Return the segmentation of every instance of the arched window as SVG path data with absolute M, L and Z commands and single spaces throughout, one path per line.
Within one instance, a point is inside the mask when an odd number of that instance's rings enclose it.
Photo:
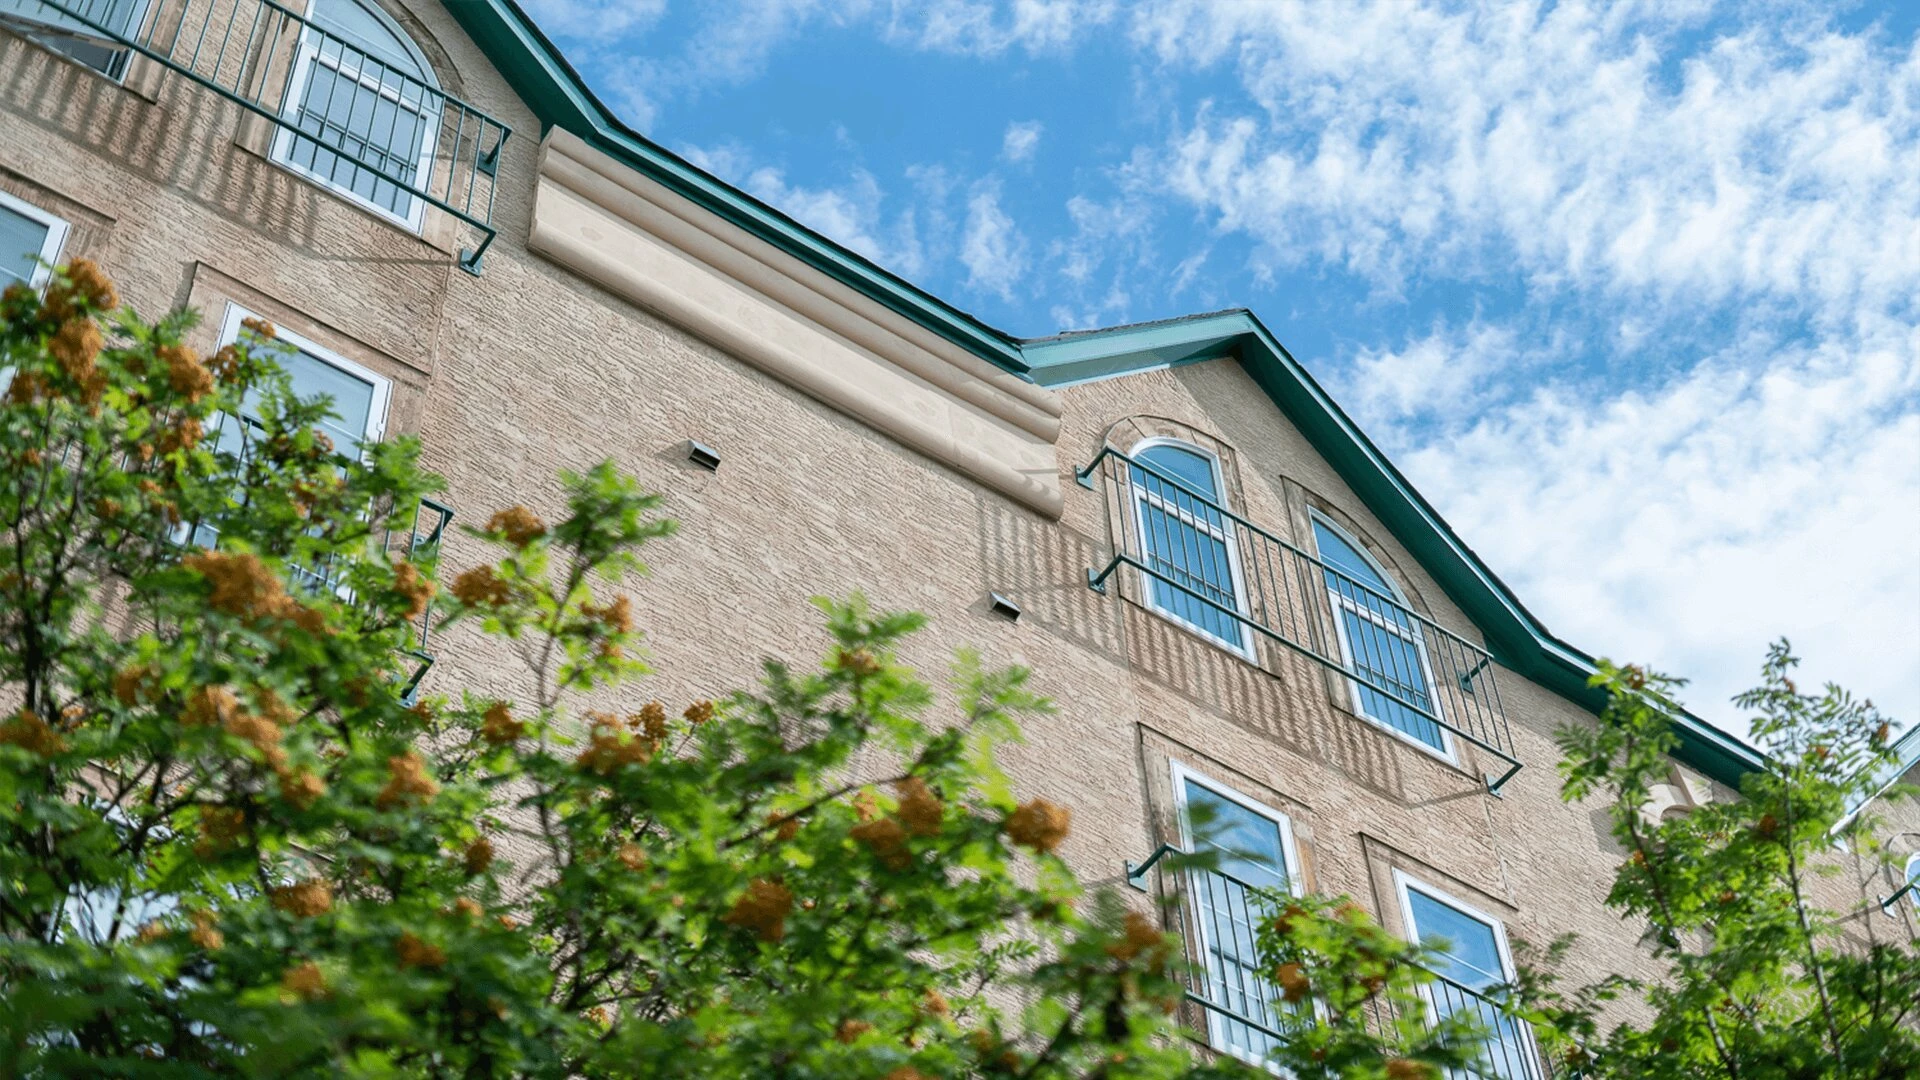
M 1319 515 L 1313 517 L 1314 535 L 1344 660 L 1360 678 L 1353 681 L 1356 708 L 1361 714 L 1443 754 L 1450 752 L 1444 730 L 1433 720 L 1438 714 L 1419 626 L 1404 604 L 1404 598 L 1381 568 L 1361 551 L 1361 546 Z
M 1905 883 L 1909 890 L 1908 895 L 1908 902 L 1920 910 L 1920 852 L 1910 856 L 1906 864 L 1905 873 Z
M 369 0 L 312 0 L 308 16 L 314 27 L 304 30 L 282 117 L 292 129 L 279 131 L 272 150 L 274 159 L 418 230 L 425 203 L 407 190 L 427 184 L 442 110 L 440 86 L 423 53 L 392 19 Z
M 1139 547 L 1149 568 L 1147 594 L 1151 607 L 1244 655 L 1252 652 L 1246 625 L 1236 616 L 1246 610 L 1239 584 L 1238 559 L 1233 523 L 1220 509 L 1222 484 L 1216 459 L 1197 448 L 1182 443 L 1155 442 L 1136 449 L 1132 457 L 1144 467 L 1131 470 L 1135 526 L 1139 534 Z

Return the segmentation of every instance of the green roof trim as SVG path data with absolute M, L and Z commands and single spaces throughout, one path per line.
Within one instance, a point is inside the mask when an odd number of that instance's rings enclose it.
M 1050 387 L 1223 356 L 1235 357 L 1274 402 L 1486 636 L 1489 649 L 1500 663 L 1595 713 L 1605 706 L 1604 694 L 1587 683 L 1598 667 L 1591 656 L 1553 636 L 1468 546 L 1310 374 L 1249 310 L 1238 310 L 1032 340 L 1022 343 L 1031 379 Z M 1765 766 L 1759 751 L 1689 714 L 1680 724 L 1681 761 L 1736 789 L 1744 775 Z
M 1009 371 L 1024 375 L 1026 368 L 1014 339 L 881 267 L 679 157 L 623 124 L 588 88 L 580 76 L 514 0 L 442 0 L 447 9 L 540 120 L 543 130 L 558 126 L 716 214 L 935 333 Z
M 546 127 L 561 126 L 636 170 L 919 325 L 1005 369 L 1048 387 L 1233 356 L 1484 633 L 1497 661 L 1590 711 L 1599 712 L 1605 697 L 1586 683 L 1597 667 L 1593 658 L 1550 634 L 1251 312 L 1241 309 L 1037 339 L 1017 339 L 940 299 L 669 152 L 618 120 L 514 0 L 443 0 L 444 5 Z M 1682 719 L 1680 760 L 1716 780 L 1737 788 L 1743 775 L 1766 767 L 1763 754 L 1696 717 Z

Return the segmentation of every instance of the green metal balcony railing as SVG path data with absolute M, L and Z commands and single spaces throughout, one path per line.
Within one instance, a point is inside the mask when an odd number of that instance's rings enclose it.
M 475 274 L 497 232 L 491 222 L 501 153 L 511 128 L 429 83 L 430 73 L 401 55 L 399 46 L 375 52 L 271 0 L 0 0 L 0 20 L 36 37 L 57 39 L 96 54 L 89 62 L 114 75 L 125 59 L 102 59 L 119 50 L 147 58 L 271 122 L 276 130 L 271 157 L 419 231 L 425 206 L 435 207 L 475 231 L 479 242 L 461 249 L 460 266 Z
M 433 560 L 456 511 L 451 506 L 423 496 L 415 506 L 412 523 L 403 537 L 390 524 L 379 547 L 389 558 L 400 557 L 417 564 Z M 352 601 L 352 593 L 345 584 L 346 571 L 354 556 L 335 552 L 315 564 L 289 566 L 289 583 L 296 589 L 312 594 L 329 592 L 344 600 Z M 264 425 L 252 417 L 239 417 L 239 423 L 216 424 L 208 448 L 233 454 L 236 469 L 246 470 Z M 402 701 L 412 704 L 426 675 L 435 663 L 436 656 L 430 649 L 432 612 L 428 610 L 413 627 L 413 642 L 405 652 L 415 665 L 401 687 Z M 218 531 L 200 521 L 186 521 L 175 531 L 174 540 L 208 548 L 218 545 Z M 221 446 L 229 437 L 238 439 L 238 446 Z
M 1399 735 L 1451 758 L 1450 735 L 1478 747 L 1504 764 L 1484 779 L 1495 794 L 1521 767 L 1499 696 L 1491 654 L 1388 594 L 1221 506 L 1177 478 L 1108 446 L 1075 476 L 1083 486 L 1097 491 L 1095 479 L 1103 479 L 1112 560 L 1087 571 L 1089 586 L 1102 593 L 1122 566 L 1133 569 L 1138 600 L 1270 670 L 1277 657 L 1257 646 L 1264 639 L 1325 666 L 1347 679 L 1357 711 Z
M 1185 951 L 1186 1002 L 1203 1016 L 1209 1046 L 1248 1061 L 1264 1064 L 1273 1049 L 1285 1043 L 1300 1026 L 1316 1021 L 1312 1003 L 1287 1004 L 1268 980 L 1257 950 L 1257 928 L 1271 922 L 1279 907 L 1275 895 L 1221 870 L 1170 869 L 1162 863 L 1166 856 L 1188 854 L 1171 845 L 1162 845 L 1142 864 L 1127 863 L 1127 879 L 1136 888 L 1150 892 L 1149 875 L 1157 874 L 1159 897 L 1176 899 Z M 1473 1066 L 1449 1071 L 1448 1080 L 1563 1080 L 1563 1074 L 1547 1065 L 1530 1025 L 1498 999 L 1429 971 L 1432 980 L 1422 989 L 1423 1011 L 1414 1019 L 1424 1027 L 1443 1017 L 1472 1017 L 1485 1035 Z M 1391 1007 L 1375 1001 L 1367 1022 L 1383 1032 L 1394 1023 Z

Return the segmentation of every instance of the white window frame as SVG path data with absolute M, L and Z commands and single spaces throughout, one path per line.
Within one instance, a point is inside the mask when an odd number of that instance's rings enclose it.
M 1359 539 L 1318 510 L 1309 508 L 1310 520 L 1327 528 L 1346 542 L 1386 583 L 1394 601 L 1409 613 L 1410 637 L 1371 612 L 1365 611 L 1322 581 L 1332 610 L 1334 627 L 1344 663 L 1351 669 L 1357 669 L 1356 655 L 1342 613 L 1349 612 L 1412 645 L 1419 662 L 1442 745 L 1437 747 L 1400 730 L 1384 719 L 1368 713 L 1364 701 L 1363 684 L 1351 676 L 1346 677 L 1351 705 L 1354 713 L 1391 735 L 1428 754 L 1455 766 L 1460 763 L 1452 732 L 1446 727 L 1444 706 L 1433 674 L 1421 624 L 1393 576 L 1371 556 Z M 1316 541 L 1315 554 L 1323 569 L 1333 569 L 1327 562 Z
M 1192 782 L 1253 813 L 1274 822 L 1279 832 L 1288 892 L 1298 898 L 1306 893 L 1291 819 L 1284 813 L 1175 759 L 1170 764 L 1181 849 L 1189 853 L 1196 850 L 1188 811 L 1187 784 Z M 1278 1071 L 1270 1062 L 1255 1059 L 1229 1044 L 1223 1033 L 1227 1020 L 1212 1009 L 1203 1009 L 1207 1017 L 1207 1042 L 1213 1049 L 1254 1065 Z M 1206 922 L 1195 914 L 1194 923 L 1197 954 L 1202 957 L 1202 977 L 1211 979 L 1211 972 L 1204 960 L 1210 953 Z M 1189 883 L 1188 896 L 1198 896 L 1196 889 Z
M 384 434 L 392 387 L 391 380 L 348 359 L 275 322 L 276 339 L 313 358 L 319 360 L 372 385 L 373 389 L 366 429 L 362 439 L 362 456 L 364 460 L 366 445 L 380 440 Z M 218 341 L 220 345 L 235 343 L 239 337 L 242 322 L 248 318 L 265 318 L 235 302 L 229 301 L 226 305 Z
M 44 289 L 51 276 L 51 267 L 57 264 L 70 230 L 70 224 L 63 218 L 5 192 L 0 190 L 0 206 L 45 226 L 49 229 L 38 254 L 42 264 L 37 266 L 27 284 L 35 290 Z
M 66 27 L 25 16 L 10 19 L 0 19 L 0 23 L 71 62 L 117 85 L 123 85 L 132 66 L 134 50 L 83 25 Z M 97 67 L 62 49 L 50 39 L 62 39 L 82 42 L 111 51 L 115 54 L 114 71 Z M 137 0 L 131 11 L 125 33 L 136 41 L 151 9 L 151 0 Z M 46 27 L 38 31 L 34 27 Z
M 1232 619 L 1239 632 L 1237 640 L 1225 638 L 1160 605 L 1155 598 L 1155 587 L 1161 585 L 1180 594 L 1178 587 L 1158 581 L 1154 574 L 1142 570 L 1145 605 L 1159 615 L 1250 662 L 1258 663 L 1251 629 L 1242 619 L 1248 615 L 1247 589 L 1244 582 L 1234 520 L 1224 506 L 1226 489 L 1223 466 L 1217 454 L 1192 443 L 1175 438 L 1153 437 L 1134 444 L 1127 456 L 1137 459 L 1143 451 L 1163 446 L 1193 453 L 1207 460 L 1213 473 L 1216 495 L 1222 510 L 1222 523 L 1218 530 L 1146 491 L 1145 476 L 1130 470 L 1129 504 L 1137 548 L 1147 560 L 1153 557 L 1143 505 L 1152 505 L 1174 519 L 1225 544 L 1235 608 L 1241 618 Z
M 406 109 L 402 94 L 382 86 L 379 80 L 365 73 L 366 58 L 351 72 L 345 56 L 333 61 L 321 55 L 320 36 L 312 25 L 302 27 L 295 64 L 288 82 L 283 113 L 272 144 L 271 161 L 416 234 L 423 231 L 427 203 L 421 196 L 407 190 L 408 214 L 400 215 L 321 173 L 292 161 L 291 154 L 296 140 L 303 139 L 362 169 L 366 168 L 345 152 L 333 147 L 320 138 L 298 130 L 298 120 L 316 65 L 327 69 L 394 104 L 396 108 Z M 371 0 L 365 6 L 415 52 L 414 57 L 434 80 L 422 83 L 425 90 L 417 112 L 423 131 L 414 187 L 428 191 L 440 127 L 442 92 L 431 65 L 412 38 Z M 308 0 L 302 15 L 311 21 L 316 0 Z M 333 34 L 352 48 L 369 51 L 339 35 Z
M 1516 969 L 1503 920 L 1487 913 L 1479 907 L 1414 877 L 1397 867 L 1393 872 L 1393 880 L 1408 941 L 1416 945 L 1421 943 L 1421 935 L 1410 901 L 1410 892 L 1416 892 L 1486 925 L 1492 929 L 1502 970 L 1499 975 L 1502 984 L 1512 984 Z M 1522 1044 L 1521 1051 L 1534 1066 L 1529 1075 L 1538 1076 L 1539 1050 L 1531 1025 L 1519 1021 L 1517 1028 Z M 1430 990 L 1422 989 L 1421 996 L 1426 1000 L 1430 1021 L 1437 1020 L 1438 1006 Z M 1461 1075 L 1481 1077 L 1483 1073 L 1472 1065 L 1457 1071 Z

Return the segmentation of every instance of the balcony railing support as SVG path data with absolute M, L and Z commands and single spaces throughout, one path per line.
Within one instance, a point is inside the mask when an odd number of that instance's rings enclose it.
M 1482 779 L 1495 796 L 1521 768 L 1500 702 L 1489 653 L 1384 592 L 1231 511 L 1175 477 L 1108 446 L 1074 477 L 1082 486 L 1096 491 L 1095 476 L 1107 478 L 1107 510 L 1113 558 L 1085 572 L 1090 589 L 1105 595 L 1117 571 L 1129 566 L 1159 599 L 1154 606 L 1186 611 L 1183 620 L 1215 638 L 1228 621 L 1342 675 L 1374 709 L 1396 714 L 1407 727 L 1432 725 L 1494 756 L 1502 766 Z M 1229 647 L 1253 660 L 1252 649 L 1227 641 Z M 1412 739 L 1413 731 L 1374 717 Z
M 491 223 L 500 155 L 512 131 L 508 125 L 416 78 L 273 0 L 238 0 L 234 6 L 199 0 L 154 0 L 136 10 L 123 27 L 105 21 L 117 13 L 113 0 L 38 0 L 37 12 L 58 32 L 136 53 L 270 122 L 277 131 L 307 142 L 336 159 L 331 173 L 345 163 L 350 178 L 360 175 L 388 185 L 464 223 L 481 237 L 476 245 L 461 248 L 457 265 L 476 276 L 497 231 Z M 378 142 L 378 108 L 367 108 L 365 132 L 349 117 L 337 135 L 328 133 L 325 116 L 318 131 L 296 124 L 289 107 L 294 92 L 295 55 L 302 49 L 334 58 L 363 85 L 372 78 L 374 96 L 393 107 L 386 135 L 394 136 L 402 102 L 419 118 L 428 153 L 416 179 L 384 164 L 385 149 L 369 149 Z

